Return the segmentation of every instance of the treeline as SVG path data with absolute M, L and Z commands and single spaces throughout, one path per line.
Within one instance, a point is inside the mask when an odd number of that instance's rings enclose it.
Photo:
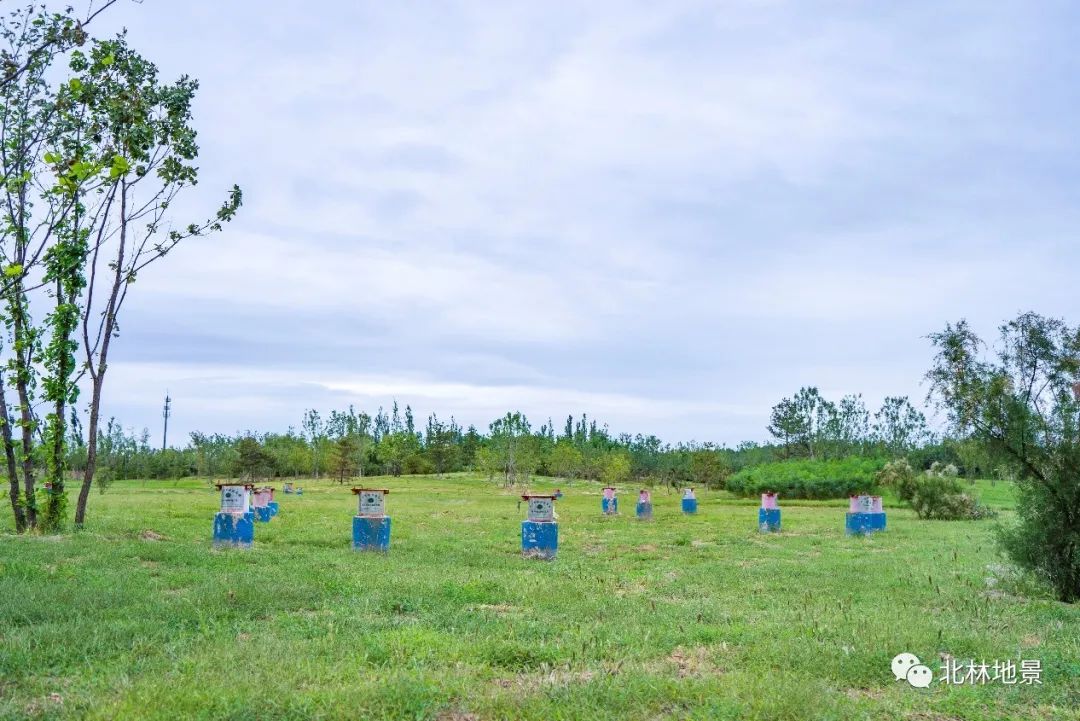
M 463 471 L 479 472 L 506 485 L 525 483 L 534 475 L 593 480 L 614 484 L 632 481 L 650 484 L 722 487 L 730 475 L 748 467 L 787 459 L 863 457 L 878 458 L 909 457 L 916 466 L 928 467 L 935 461 L 965 466 L 955 441 L 935 442 L 923 416 L 904 398 L 888 398 L 882 409 L 871 417 L 858 396 L 849 396 L 834 406 L 811 387 L 779 402 L 769 429 L 780 442 L 762 444 L 747 442 L 733 448 L 707 443 L 666 443 L 654 435 L 612 434 L 607 427 L 586 416 L 568 416 L 559 428 L 550 418 L 536 428 L 521 412 L 510 412 L 492 422 L 484 432 L 430 415 L 421 427 L 408 405 L 401 411 L 395 401 L 389 413 L 380 408 L 374 416 L 351 407 L 324 415 L 315 410 L 306 411 L 299 426 L 284 433 L 192 434 L 184 449 L 151 449 L 147 431 L 137 437 L 111 419 L 98 438 L 99 481 L 104 485 L 115 479 L 222 478 L 329 477 L 341 482 L 370 475 L 441 474 Z M 70 466 L 78 472 L 86 450 L 75 444 Z
M 860 395 L 846 395 L 836 403 L 824 398 L 816 387 L 803 387 L 791 398 L 784 398 L 772 408 L 768 430 L 781 446 L 786 457 L 828 460 L 855 455 L 901 455 L 930 444 L 935 441 L 924 414 L 915 408 L 907 397 L 886 397 L 878 411 L 871 415 Z

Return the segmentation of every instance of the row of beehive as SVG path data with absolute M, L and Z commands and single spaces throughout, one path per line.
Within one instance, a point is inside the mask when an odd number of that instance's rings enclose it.
M 278 504 L 273 499 L 274 489 L 269 487 L 256 489 L 250 484 L 218 484 L 221 494 L 221 509 L 214 519 L 214 544 L 218 546 L 250 547 L 253 541 L 255 520 L 267 522 L 278 513 Z M 527 519 L 522 523 L 522 550 L 526 556 L 550 559 L 555 557 L 558 541 L 557 515 L 553 505 L 563 494 L 558 490 L 553 494 L 523 494 L 522 499 L 528 503 Z M 389 489 L 352 488 L 352 492 L 358 497 L 358 510 L 353 522 L 353 545 L 355 549 L 387 551 L 389 547 L 391 520 L 385 513 L 385 498 Z M 848 534 L 868 534 L 885 530 L 886 521 L 881 496 L 859 495 L 851 497 L 845 527 Z M 758 529 L 762 532 L 780 532 L 781 518 L 777 492 L 762 493 Z M 609 517 L 618 513 L 617 489 L 609 486 L 602 489 L 601 512 Z M 636 514 L 640 520 L 652 519 L 651 493 L 645 488 L 639 492 Z M 697 499 L 693 487 L 683 490 L 682 509 L 685 514 L 697 514 Z
M 213 542 L 216 547 L 250 547 L 254 539 L 254 526 L 256 522 L 268 522 L 278 514 L 279 506 L 273 497 L 275 489 L 268 487 L 255 488 L 253 484 L 216 484 L 221 493 L 221 507 L 215 517 L 213 533 Z

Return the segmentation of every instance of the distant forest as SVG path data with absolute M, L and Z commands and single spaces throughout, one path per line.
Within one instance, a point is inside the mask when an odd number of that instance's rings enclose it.
M 586 416 L 569 416 L 558 426 L 550 418 L 536 427 L 520 412 L 509 412 L 482 431 L 431 415 L 420 426 L 408 405 L 370 414 L 350 408 L 325 415 L 308 409 L 299 426 L 282 433 L 242 432 L 235 435 L 192 433 L 184 448 L 153 449 L 146 429 L 138 436 L 111 418 L 98 435 L 99 488 L 117 479 L 244 478 L 254 479 L 328 477 L 341 482 L 372 475 L 437 474 L 465 471 L 479 472 L 507 485 L 526 483 L 532 475 L 644 484 L 722 486 L 730 475 L 759 464 L 798 459 L 828 461 L 854 457 L 886 460 L 905 456 L 917 467 L 928 468 L 934 463 L 955 465 L 964 475 L 989 474 L 978 445 L 961 439 L 937 437 L 929 430 L 925 417 L 904 397 L 889 397 L 872 415 L 859 395 L 850 395 L 832 403 L 811 386 L 774 405 L 767 429 L 773 440 L 767 443 L 745 442 L 733 448 L 706 442 L 666 443 L 654 435 L 611 434 L 607 426 Z M 78 475 L 86 458 L 86 442 L 76 438 L 71 445 L 71 470 Z

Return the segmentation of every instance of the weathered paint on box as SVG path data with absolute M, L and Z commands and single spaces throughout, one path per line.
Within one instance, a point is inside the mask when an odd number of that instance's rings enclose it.
M 277 516 L 279 512 L 279 505 L 277 501 L 271 501 L 268 505 L 270 512 L 271 516 Z
M 871 527 L 874 532 L 881 532 L 886 530 L 886 515 L 884 512 L 876 513 L 877 512 L 869 514 L 871 517 Z
M 224 513 L 220 512 L 215 515 L 213 530 L 213 547 L 218 548 L 224 547 L 251 548 L 253 543 L 254 529 L 254 518 L 252 513 Z
M 873 512 L 873 497 L 865 494 L 858 495 L 849 497 L 849 513 L 869 513 Z
M 865 535 L 886 530 L 886 513 L 866 513 L 862 512 L 852 513 L 850 512 L 846 514 L 845 530 L 848 535 Z
M 371 517 L 358 515 L 353 518 L 353 549 L 360 551 L 374 551 L 385 552 L 389 551 L 391 528 L 391 520 L 390 516 Z
M 264 488 L 255 489 L 253 496 L 252 505 L 255 509 L 266 507 L 272 499 L 272 496 L 269 488 Z
M 358 514 L 362 516 L 377 517 L 385 516 L 385 494 L 377 491 L 363 491 L 358 494 Z
M 636 515 L 639 520 L 651 520 L 653 512 L 651 501 L 647 502 L 643 502 L 639 501 L 636 506 Z
M 616 489 L 613 487 L 604 487 L 602 493 L 601 506 L 603 515 L 614 515 L 618 513 L 618 500 L 616 494 Z
M 379 518 L 385 516 L 385 497 L 390 493 L 389 489 L 359 488 L 355 487 L 351 489 L 352 493 L 356 495 L 358 500 L 358 508 L 357 515 L 364 517 Z
M 253 509 L 255 518 L 256 521 L 265 523 L 269 521 L 274 517 L 268 504 L 264 506 L 257 506 Z
M 220 485 L 221 495 L 220 513 L 246 513 L 250 508 L 250 496 L 248 487 L 242 484 L 235 485 Z
M 522 554 L 528 558 L 537 558 L 545 560 L 553 560 L 556 556 L 558 545 L 558 524 L 554 522 L 542 522 L 527 520 L 522 522 L 521 532 L 522 542 Z
M 759 529 L 761 533 L 781 532 L 781 512 L 779 508 L 764 508 L 759 508 Z
M 546 497 L 525 497 L 528 503 L 528 520 L 536 522 L 550 522 L 554 521 L 554 499 Z

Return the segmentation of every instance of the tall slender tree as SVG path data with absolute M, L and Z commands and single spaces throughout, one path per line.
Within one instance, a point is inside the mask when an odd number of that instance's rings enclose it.
M 178 229 L 166 229 L 168 211 L 180 193 L 196 184 L 198 148 L 190 108 L 199 83 L 185 76 L 170 84 L 160 82 L 157 67 L 130 48 L 123 33 L 110 40 L 94 40 L 88 54 L 76 53 L 71 67 L 81 88 L 80 97 L 91 118 L 94 146 L 102 164 L 107 164 L 107 185 L 99 191 L 107 198 L 104 212 L 97 216 L 88 231 L 95 241 L 87 263 L 88 275 L 81 322 L 85 364 L 91 387 L 88 424 L 90 438 L 96 434 L 111 342 L 118 332 L 118 317 L 140 272 L 163 258 L 184 240 L 214 233 L 234 217 L 242 202 L 241 190 L 235 185 L 220 208 L 207 220 Z M 75 525 L 84 523 L 87 502 L 96 466 L 96 452 L 91 444 L 76 509 Z

